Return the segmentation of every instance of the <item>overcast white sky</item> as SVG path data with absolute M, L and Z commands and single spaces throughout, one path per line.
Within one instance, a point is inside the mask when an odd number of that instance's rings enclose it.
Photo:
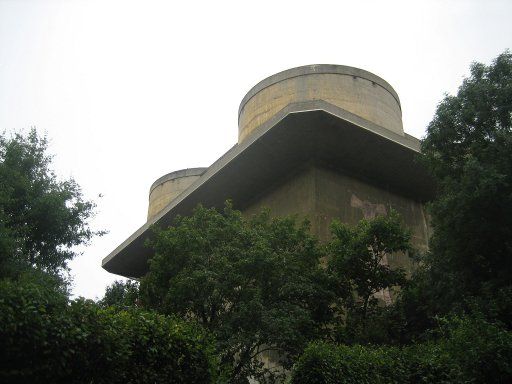
M 512 48 L 512 2 L 495 0 L 455 1 L 322 1 L 266 1 L 230 1 L 0 0 L 0 129 L 9 132 L 35 126 L 50 137 L 56 172 L 63 177 L 73 176 L 82 187 L 86 196 L 99 204 L 93 227 L 109 230 L 109 235 L 94 240 L 71 265 L 74 278 L 74 294 L 91 298 L 102 297 L 105 286 L 117 278 L 101 269 L 101 260 L 146 221 L 148 189 L 156 178 L 173 170 L 210 165 L 237 141 L 237 109 L 245 93 L 263 78 L 287 68 L 314 63 L 342 64 L 363 68 L 387 80 L 400 95 L 405 131 L 420 138 L 445 92 L 454 93 L 473 61 L 489 62 L 506 48 Z

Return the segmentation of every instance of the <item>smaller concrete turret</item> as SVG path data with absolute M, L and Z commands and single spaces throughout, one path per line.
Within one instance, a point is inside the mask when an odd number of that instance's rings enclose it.
M 190 168 L 172 172 L 161 177 L 152 184 L 149 194 L 148 221 L 155 217 L 159 212 L 191 185 L 205 172 L 207 168 Z

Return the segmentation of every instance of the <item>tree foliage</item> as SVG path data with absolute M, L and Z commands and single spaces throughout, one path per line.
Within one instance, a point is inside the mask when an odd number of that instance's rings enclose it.
M 271 218 L 266 211 L 247 220 L 228 203 L 222 212 L 198 206 L 191 216 L 178 218 L 172 227 L 157 232 L 154 243 L 155 255 L 150 262 L 150 271 L 141 281 L 142 302 L 150 308 L 167 313 L 198 321 L 215 335 L 223 364 L 230 368 L 230 382 L 245 382 L 249 376 L 272 380 L 273 371 L 262 366 L 261 359 L 263 352 L 274 352 L 285 366 L 290 364 L 290 359 L 300 353 L 308 341 L 322 336 L 322 328 L 330 318 L 332 296 L 327 288 L 324 270 L 320 266 L 320 250 L 316 240 L 310 235 L 308 222 L 297 224 L 293 218 Z
M 438 193 L 430 208 L 433 230 L 429 254 L 422 260 L 424 267 L 418 274 L 407 292 L 407 311 L 419 321 L 440 314 L 445 314 L 456 308 L 463 310 L 468 308 L 468 303 L 478 301 L 485 306 L 484 301 L 477 298 L 485 296 L 493 303 L 493 297 L 505 297 L 510 290 L 512 278 L 512 54 L 505 52 L 497 57 L 490 66 L 478 63 L 472 64 L 470 77 L 466 78 L 455 96 L 447 96 L 439 105 L 422 144 L 425 163 L 437 181 Z M 511 307 L 502 312 L 501 320 L 507 321 Z M 427 322 L 424 326 L 432 325 Z
M 119 279 L 106 288 L 104 296 L 99 302 L 99 304 L 105 307 L 111 306 L 121 308 L 128 308 L 138 306 L 139 302 L 139 282 L 132 280 L 128 280 L 124 282 Z
M 342 330 L 344 341 L 365 339 L 371 331 L 368 327 L 373 327 L 373 323 L 369 321 L 369 317 L 378 317 L 383 310 L 382 306 L 391 302 L 379 304 L 375 294 L 385 291 L 389 294 L 390 290 L 402 286 L 405 282 L 405 271 L 400 268 L 390 268 L 386 258 L 392 254 L 399 252 L 404 253 L 411 250 L 410 239 L 410 233 L 403 225 L 399 216 L 394 210 L 387 216 L 379 216 L 370 220 L 361 220 L 354 228 L 335 220 L 331 226 L 333 238 L 327 246 L 328 252 L 328 270 L 335 280 L 337 287 L 338 308 L 344 308 L 346 312 L 343 317 L 345 321 Z
M 68 261 L 75 257 L 74 246 L 86 243 L 95 235 L 102 232 L 94 232 L 87 223 L 94 211 L 95 204 L 84 199 L 80 187 L 73 179 L 59 181 L 50 167 L 52 158 L 47 153 L 47 139 L 39 136 L 33 128 L 27 135 L 17 134 L 10 138 L 0 134 L 0 273 L 4 275 L 13 273 L 13 269 L 27 266 L 40 268 L 51 273 L 58 273 L 66 269 Z

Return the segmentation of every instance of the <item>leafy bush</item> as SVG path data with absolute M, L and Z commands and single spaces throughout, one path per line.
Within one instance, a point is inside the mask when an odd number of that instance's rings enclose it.
M 69 302 L 65 294 L 31 282 L 21 283 L 2 279 L 0 283 L 0 382 L 61 383 L 207 383 L 214 379 L 216 367 L 208 338 L 197 326 L 164 316 L 135 309 L 123 311 L 112 308 L 102 308 L 94 302 L 81 299 Z
M 436 333 L 437 338 L 427 342 L 401 348 L 389 346 L 381 347 L 355 345 L 351 346 L 322 343 L 313 343 L 305 351 L 294 367 L 291 380 L 292 384 L 367 383 L 504 383 L 512 381 L 512 333 L 478 318 L 463 317 L 446 320 Z
M 293 371 L 292 383 L 323 384 L 376 383 L 403 383 L 406 377 L 406 369 L 402 363 L 400 349 L 393 347 L 374 348 L 357 345 L 352 346 L 342 345 L 337 346 L 321 342 L 310 345 L 299 360 Z

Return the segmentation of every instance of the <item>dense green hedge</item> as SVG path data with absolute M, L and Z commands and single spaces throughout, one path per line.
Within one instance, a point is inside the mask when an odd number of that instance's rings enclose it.
M 196 326 L 163 316 L 138 310 L 122 311 L 110 308 L 104 309 L 92 301 L 78 300 L 69 302 L 66 296 L 55 291 L 34 283 L 20 283 L 4 280 L 0 282 L 0 382 L 63 383 L 206 383 L 214 381 L 216 368 L 211 346 L 203 332 Z
M 313 343 L 305 351 L 295 366 L 292 373 L 292 384 L 369 383 L 381 384 L 388 383 L 512 383 L 512 333 L 504 330 L 497 326 L 475 318 L 453 319 L 440 328 L 440 333 L 436 339 L 432 341 L 401 348 L 389 346 L 384 347 L 335 345 L 324 343 Z

